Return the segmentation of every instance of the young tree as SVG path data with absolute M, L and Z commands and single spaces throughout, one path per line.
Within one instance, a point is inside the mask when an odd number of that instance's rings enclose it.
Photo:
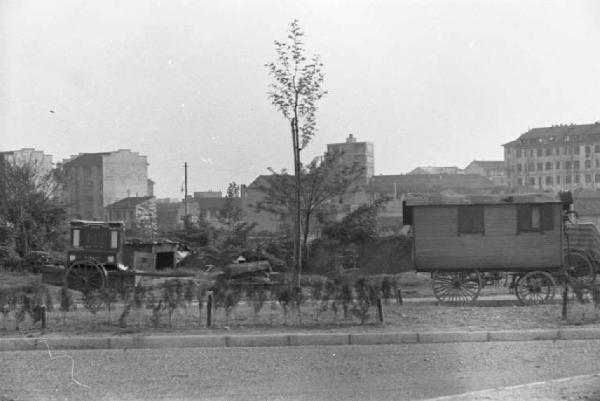
M 355 190 L 354 185 L 357 179 L 362 174 L 363 170 L 360 166 L 356 165 L 349 167 L 341 164 L 341 153 L 326 153 L 323 157 L 314 159 L 310 164 L 300 169 L 300 206 L 302 238 L 301 245 L 301 254 L 306 257 L 308 237 L 310 232 L 311 223 L 318 211 L 322 210 L 328 202 L 344 194 Z M 295 211 L 295 199 L 296 177 L 291 176 L 284 171 L 278 173 L 271 170 L 272 175 L 268 181 L 257 187 L 265 195 L 264 199 L 256 205 L 257 209 L 265 211 L 282 216 L 288 216 Z
M 292 140 L 295 184 L 294 193 L 295 216 L 294 221 L 294 261 L 297 284 L 299 284 L 302 261 L 300 249 L 301 221 L 301 195 L 300 184 L 301 162 L 300 153 L 308 144 L 316 132 L 316 104 L 327 92 L 322 88 L 324 77 L 320 60 L 318 55 L 307 58 L 302 38 L 304 34 L 299 25 L 298 21 L 294 20 L 290 23 L 287 37 L 285 41 L 274 41 L 278 60 L 265 64 L 273 80 L 268 91 L 268 97 L 273 105 L 281 112 L 285 119 L 289 122 Z
M 228 227 L 229 231 L 233 231 L 236 224 L 237 224 L 243 219 L 243 211 L 240 204 L 240 186 L 234 182 L 230 182 L 228 186 L 224 205 L 220 212 L 220 219 L 224 225 Z

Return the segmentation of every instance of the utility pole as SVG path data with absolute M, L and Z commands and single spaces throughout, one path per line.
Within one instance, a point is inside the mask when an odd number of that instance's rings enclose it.
M 187 206 L 188 196 L 187 191 L 188 185 L 187 162 L 185 162 L 184 165 L 184 218 L 187 219 L 188 214 L 188 210 Z

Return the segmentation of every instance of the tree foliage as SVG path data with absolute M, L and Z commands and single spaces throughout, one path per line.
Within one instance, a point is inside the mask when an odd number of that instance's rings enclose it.
M 28 255 L 31 250 L 40 249 L 47 249 L 61 237 L 66 212 L 59 198 L 60 186 L 63 182 L 61 170 L 53 170 L 45 173 L 35 161 L 27 161 L 23 163 L 13 163 L 7 160 L 0 160 L 0 224 L 3 228 L 1 241 L 8 245 L 13 245 L 21 257 Z
M 361 243 L 369 241 L 377 236 L 377 215 L 382 206 L 389 199 L 381 198 L 369 204 L 362 205 L 347 215 L 340 221 L 325 226 L 323 230 L 323 235 L 329 238 L 338 240 L 343 243 Z
M 318 212 L 335 205 L 334 200 L 343 194 L 354 190 L 353 186 L 357 179 L 362 173 L 362 168 L 357 165 L 349 166 L 341 165 L 341 153 L 326 153 L 323 157 L 314 159 L 311 163 L 301 169 L 300 178 L 300 202 L 302 237 L 302 250 L 306 252 L 308 239 L 313 221 Z M 292 215 L 296 207 L 296 202 L 294 194 L 295 182 L 295 177 L 288 174 L 285 170 L 280 173 L 271 170 L 272 174 L 268 180 L 258 185 L 258 189 L 264 194 L 264 198 L 256 205 L 257 209 L 272 213 L 285 219 Z

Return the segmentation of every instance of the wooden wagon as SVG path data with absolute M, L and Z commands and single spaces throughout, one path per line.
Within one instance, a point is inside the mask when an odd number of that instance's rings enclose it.
M 64 285 L 73 290 L 85 291 L 107 287 L 135 286 L 144 276 L 159 277 L 179 277 L 183 275 L 177 275 L 135 270 L 123 264 L 124 258 L 124 224 L 120 222 L 110 222 L 75 220 L 70 222 L 70 245 L 67 251 L 67 267 L 46 267 L 42 273 L 42 281 L 47 284 L 54 285 Z
M 570 196 L 563 195 L 536 194 L 532 195 L 494 196 L 411 196 L 404 203 L 404 224 L 410 225 L 413 239 L 413 261 L 417 271 L 431 273 L 434 296 L 441 302 L 462 303 L 476 300 L 485 282 L 497 279 L 503 274 L 511 277 L 511 287 L 520 301 L 525 304 L 545 303 L 552 299 L 564 268 L 583 279 L 594 280 L 596 272 L 595 244 L 572 240 L 583 232 L 577 224 L 566 222 L 571 203 Z

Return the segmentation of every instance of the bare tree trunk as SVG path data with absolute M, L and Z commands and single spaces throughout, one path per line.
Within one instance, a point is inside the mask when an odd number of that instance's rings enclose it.
M 294 158 L 295 186 L 295 201 L 296 205 L 294 224 L 294 281 L 298 287 L 300 286 L 302 262 L 301 243 L 301 211 L 300 198 L 301 192 L 300 183 L 300 152 L 297 120 L 294 116 L 291 123 L 293 144 Z

